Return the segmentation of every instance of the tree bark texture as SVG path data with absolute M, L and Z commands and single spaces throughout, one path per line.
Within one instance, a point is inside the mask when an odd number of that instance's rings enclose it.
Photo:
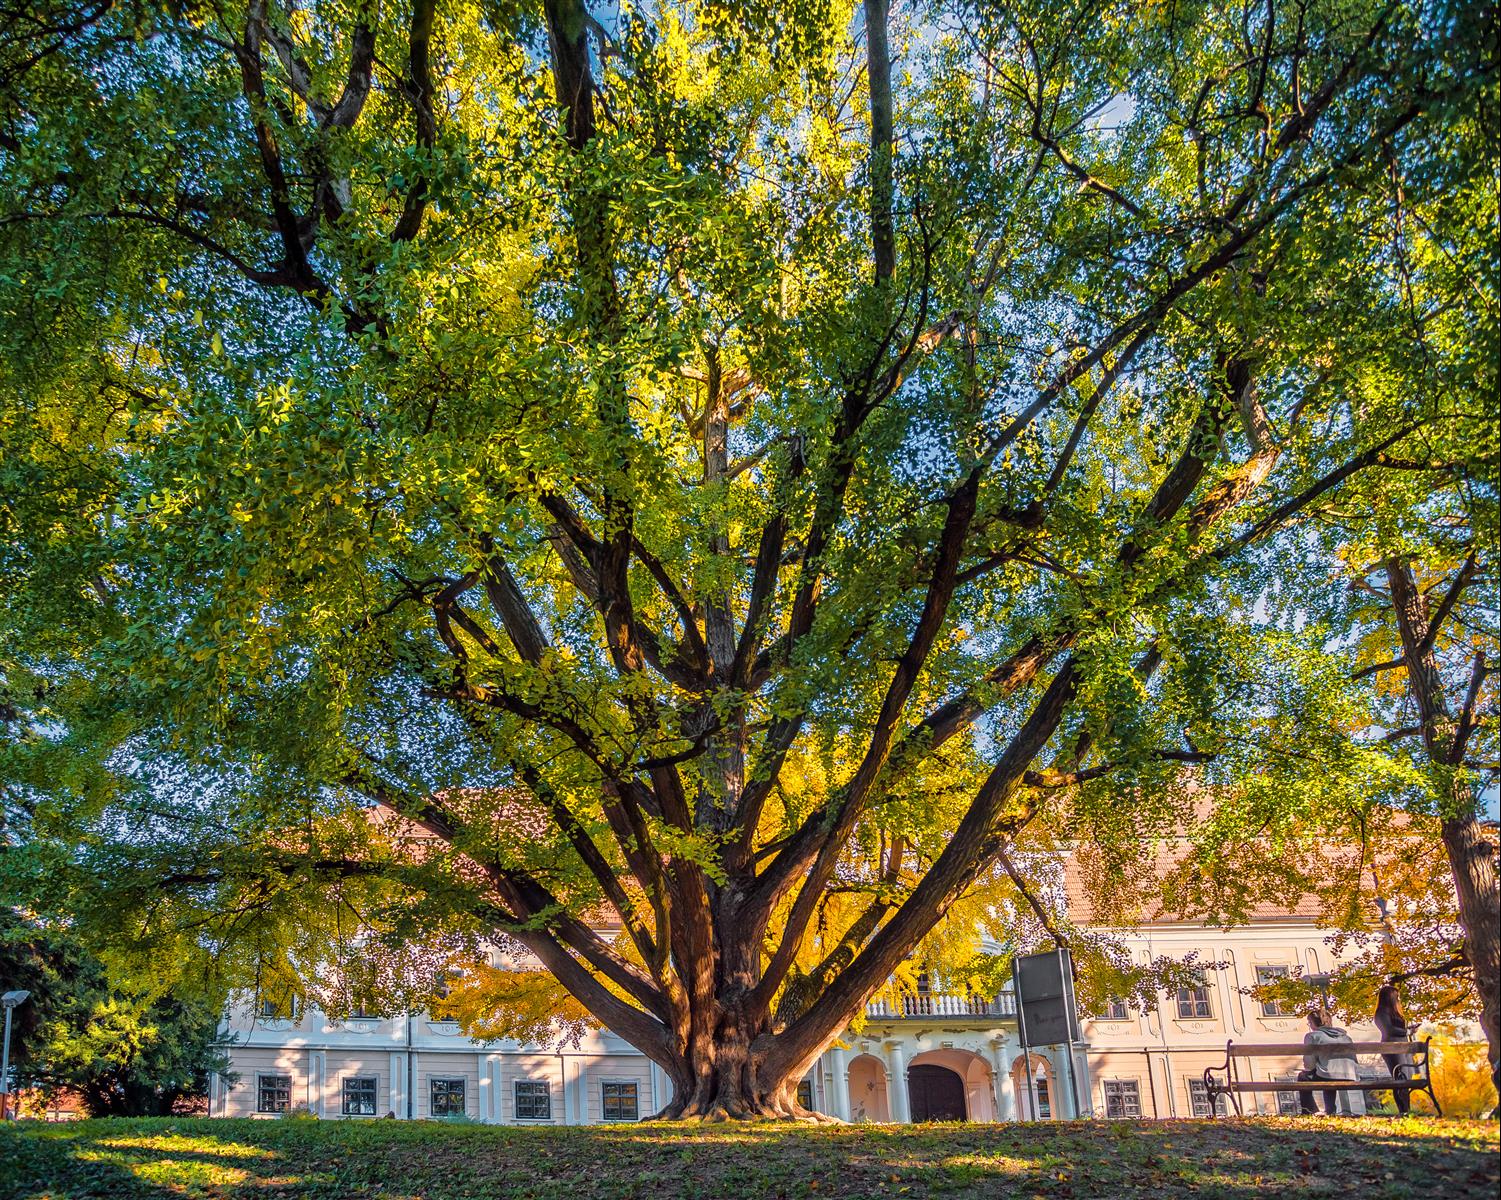
M 1462 770 L 1469 730 L 1453 717 L 1434 648 L 1436 629 L 1426 595 L 1419 589 L 1409 563 L 1393 558 L 1384 566 L 1402 642 L 1407 678 L 1420 717 L 1424 747 L 1429 760 L 1441 806 L 1442 838 L 1454 883 L 1467 956 L 1472 967 L 1493 1078 L 1501 1080 L 1501 901 L 1496 870 L 1496 847 L 1484 838 L 1477 815 L 1478 798 Z

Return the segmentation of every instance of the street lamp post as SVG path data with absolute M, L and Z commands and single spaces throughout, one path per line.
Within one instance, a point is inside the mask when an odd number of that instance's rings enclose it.
M 0 1052 L 0 1119 L 10 1117 L 10 1070 L 9 1059 L 12 1017 L 13 1010 L 30 997 L 29 991 L 18 989 L 0 994 L 0 1003 L 4 1006 L 5 1018 L 3 1048 Z

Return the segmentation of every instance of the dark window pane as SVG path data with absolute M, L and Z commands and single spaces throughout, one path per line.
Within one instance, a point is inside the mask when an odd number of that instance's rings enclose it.
M 462 1079 L 430 1079 L 430 1114 L 433 1118 L 465 1114 L 465 1095 L 466 1081 Z
M 350 1077 L 343 1080 L 342 1112 L 346 1115 L 374 1116 L 377 1108 L 377 1092 L 378 1082 L 375 1077 Z
M 603 1082 L 602 1087 L 602 1116 L 605 1121 L 635 1121 L 639 1119 L 638 1104 L 638 1085 L 634 1082 Z
M 290 1107 L 291 1077 L 287 1075 L 267 1075 L 257 1075 L 257 1111 L 265 1113 L 278 1113 L 287 1111 Z
M 514 1084 L 515 1114 L 517 1120 L 551 1120 L 550 1086 L 546 1081 L 518 1080 Z

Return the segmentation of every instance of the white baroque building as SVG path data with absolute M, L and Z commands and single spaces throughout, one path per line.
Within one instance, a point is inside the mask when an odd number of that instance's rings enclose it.
M 1219 964 L 1197 986 L 1159 995 L 1155 1011 L 1141 1012 L 1121 1003 L 1084 1020 L 1079 1044 L 1023 1050 L 1011 995 L 980 999 L 924 991 L 895 1005 L 873 1004 L 863 1024 L 831 1044 L 801 1085 L 805 1105 L 849 1121 L 996 1120 L 1060 1119 L 1078 1116 L 1167 1118 L 1211 1115 L 1202 1087 L 1204 1068 L 1222 1063 L 1226 1041 L 1274 1043 L 1302 1039 L 1303 1017 L 1254 1001 L 1243 990 L 1281 973 L 1338 971 L 1312 905 L 1301 911 L 1256 910 L 1245 926 L 1224 929 L 1164 918 L 1115 932 L 1139 963 L 1161 956 Z M 670 1097 L 666 1076 L 648 1059 L 608 1030 L 596 1031 L 575 1045 L 469 1040 L 454 1023 L 423 1016 L 330 1018 L 313 1008 L 281 1019 L 247 1006 L 226 1018 L 235 1082 L 214 1078 L 209 1108 L 213 1116 L 273 1116 L 300 1106 L 323 1118 L 465 1119 L 500 1124 L 574 1124 L 637 1120 L 661 1109 Z M 1255 1061 L 1257 1078 L 1288 1078 L 1301 1064 L 1295 1059 Z M 1270 1093 L 1254 1099 L 1264 1113 L 1296 1110 L 1293 1093 Z M 1065 898 L 1076 921 L 1087 920 L 1087 901 L 1065 872 Z M 1358 1024 L 1351 1031 L 1356 1040 L 1375 1040 L 1374 1028 Z

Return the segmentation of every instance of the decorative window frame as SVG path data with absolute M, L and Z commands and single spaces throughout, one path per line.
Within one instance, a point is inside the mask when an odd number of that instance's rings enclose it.
M 1257 987 L 1261 987 L 1289 977 L 1291 970 L 1286 964 L 1259 963 L 1254 965 L 1254 971 Z M 1293 1015 L 1276 1000 L 1258 1001 L 1260 1017 L 1268 1019 L 1284 1018 Z M 1270 974 L 1269 978 L 1262 977 L 1264 972 Z
M 638 1078 L 615 1077 L 604 1077 L 599 1080 L 601 1104 L 601 1121 L 605 1123 L 638 1123 L 641 1118 L 641 1082 Z M 631 1088 L 635 1102 L 635 1116 L 608 1116 L 607 1111 L 608 1103 L 607 1099 L 608 1089 L 613 1088 Z
M 1205 972 L 1199 972 L 1196 977 L 1198 982 L 1188 987 L 1181 987 L 1176 990 L 1176 1004 L 1177 1020 L 1204 1020 L 1213 1019 L 1214 1013 L 1212 990 Z M 1185 1005 L 1190 1010 L 1185 1012 Z
M 512 1080 L 512 1091 L 513 1119 L 519 1122 L 542 1124 L 554 1123 L 553 1110 L 552 1083 L 549 1079 L 526 1078 L 518 1078 Z M 533 1093 L 533 1098 L 545 1098 L 547 1109 L 545 1116 L 522 1116 L 520 1103 L 521 1095 L 520 1090 L 524 1084 L 529 1087 L 542 1086 L 542 1093 Z
M 1190 1103 L 1190 1112 L 1192 1117 L 1202 1119 L 1228 1115 L 1228 1101 L 1223 1093 L 1217 1094 L 1211 1102 L 1204 1081 L 1201 1077 L 1185 1076 Z
M 256 1114 L 281 1115 L 290 1110 L 292 1106 L 293 1076 L 288 1073 L 278 1071 L 274 1072 L 256 1072 Z M 271 1108 L 266 1106 L 265 1096 L 268 1091 L 285 1093 L 285 1102 L 273 1100 Z M 268 1089 L 266 1081 L 285 1080 L 285 1086 L 274 1084 Z
M 1105 1118 L 1110 1119 L 1138 1119 L 1142 1116 L 1141 1103 L 1141 1087 L 1138 1078 L 1102 1080 L 1102 1098 L 1104 1102 Z M 1111 1100 L 1117 1101 L 1120 1111 L 1111 1112 Z
M 375 1075 L 346 1075 L 341 1078 L 340 1101 L 341 1115 L 355 1117 L 373 1117 L 378 1115 L 379 1107 L 379 1077 Z M 350 1109 L 351 1085 L 361 1085 L 358 1090 L 361 1095 L 368 1093 L 370 1106 L 369 1111 Z
M 444 1119 L 456 1116 L 467 1116 L 469 1095 L 468 1080 L 465 1076 L 437 1075 L 429 1075 L 427 1079 L 428 1087 L 428 1116 L 434 1119 Z M 438 1085 L 454 1085 L 458 1085 L 457 1093 L 461 1102 L 457 1112 L 449 1111 L 441 1113 L 437 1112 Z M 455 1093 L 451 1091 L 444 1092 L 450 1102 Z

